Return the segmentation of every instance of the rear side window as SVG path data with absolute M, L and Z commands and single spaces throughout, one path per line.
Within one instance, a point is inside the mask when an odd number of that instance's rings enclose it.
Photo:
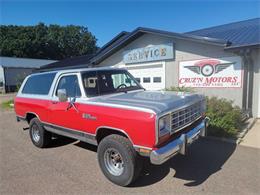
M 22 93 L 25 94 L 29 94 L 44 95 L 48 95 L 51 85 L 56 74 L 57 73 L 47 73 L 49 74 L 45 74 L 33 75 L 28 78 L 23 88 Z

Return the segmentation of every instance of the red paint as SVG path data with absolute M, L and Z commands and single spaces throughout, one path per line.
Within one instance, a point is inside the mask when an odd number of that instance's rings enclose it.
M 153 148 L 155 144 L 155 114 L 140 111 L 124 109 L 120 108 L 115 108 L 104 106 L 100 106 L 87 104 L 75 103 L 76 106 L 79 111 L 78 113 L 73 107 L 66 111 L 69 102 L 53 102 L 49 100 L 41 100 L 37 99 L 16 97 L 15 100 L 15 110 L 17 115 L 24 117 L 26 116 L 26 113 L 31 112 L 37 114 L 41 121 L 64 127 L 73 129 L 92 134 L 96 134 L 96 130 L 101 126 L 107 126 L 124 130 L 128 135 L 134 145 L 138 145 Z M 96 120 L 86 119 L 81 116 L 85 113 L 89 114 L 92 116 L 96 117 Z
M 194 64 L 194 66 L 198 66 L 202 67 L 207 64 L 209 64 L 213 66 L 214 66 L 220 63 L 220 61 L 215 59 L 204 59 L 200 61 L 199 61 Z

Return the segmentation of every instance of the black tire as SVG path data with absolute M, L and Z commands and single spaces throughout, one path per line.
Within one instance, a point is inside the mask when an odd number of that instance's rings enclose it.
M 98 159 L 99 165 L 104 175 L 112 182 L 118 185 L 123 186 L 127 186 L 135 181 L 138 177 L 142 169 L 143 163 L 142 159 L 139 155 L 134 149 L 131 143 L 127 138 L 120 135 L 113 134 L 106 137 L 102 140 L 98 146 L 98 150 L 97 151 L 98 155 Z M 111 155 L 110 153 L 111 149 L 112 151 L 114 150 L 118 152 L 121 158 L 123 163 L 122 165 L 123 169 L 121 173 L 118 175 L 112 174 L 108 167 L 106 157 L 107 155 Z
M 39 148 L 43 148 L 48 146 L 50 142 L 52 137 L 50 132 L 46 131 L 43 127 L 43 126 L 38 118 L 32 118 L 29 124 L 29 132 L 31 140 L 34 145 Z M 37 134 L 39 136 L 34 136 Z M 37 131 L 37 133 L 34 132 Z

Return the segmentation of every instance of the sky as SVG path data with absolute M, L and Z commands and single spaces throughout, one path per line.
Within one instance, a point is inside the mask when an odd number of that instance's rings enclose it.
M 131 31 L 140 26 L 153 28 L 175 32 L 185 32 L 238 21 L 260 17 L 260 1 L 248 0 L 231 0 L 227 1 L 213 0 L 184 0 L 180 1 L 174 0 L 170 1 L 158 0 L 136 0 L 106 1 L 98 0 L 94 1 L 86 0 L 44 0 L 36 0 L 32 1 L 18 0 L 0 0 L 0 23 L 3 25 L 34 25 L 42 22 L 46 24 L 72 25 L 79 25 L 88 27 L 89 31 L 93 33 L 98 40 L 97 44 L 100 47 L 109 41 L 115 36 L 122 31 Z

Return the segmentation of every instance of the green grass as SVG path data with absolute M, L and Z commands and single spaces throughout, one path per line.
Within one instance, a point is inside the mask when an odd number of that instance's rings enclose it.
M 11 109 L 14 107 L 10 105 L 14 103 L 14 101 L 13 100 L 9 100 L 7 101 L 2 102 L 1 107 L 4 109 Z

